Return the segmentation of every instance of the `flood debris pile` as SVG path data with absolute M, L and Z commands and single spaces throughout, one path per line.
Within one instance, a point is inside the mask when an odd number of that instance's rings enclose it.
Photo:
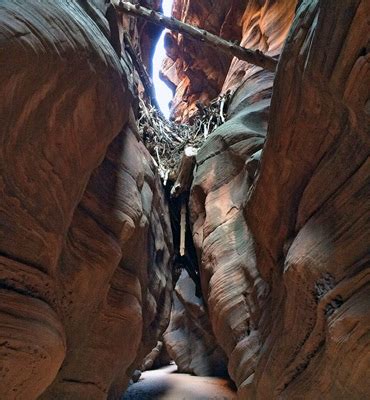
M 194 154 L 204 141 L 217 127 L 225 122 L 227 109 L 231 96 L 231 92 L 229 91 L 224 94 L 214 99 L 207 106 L 199 102 L 197 103 L 198 111 L 190 124 L 179 124 L 165 118 L 157 108 L 141 98 L 139 102 L 139 114 L 138 123 L 139 131 L 145 145 L 152 156 L 165 186 L 169 182 L 175 182 L 179 173 L 180 164 L 184 154 L 190 152 Z

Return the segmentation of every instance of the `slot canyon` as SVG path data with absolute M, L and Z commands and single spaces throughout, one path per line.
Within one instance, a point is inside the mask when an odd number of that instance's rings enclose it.
M 160 400 L 369 400 L 370 396 L 370 4 L 369 0 L 173 0 L 172 17 L 162 17 L 162 0 L 0 0 L 0 400 Z M 152 85 L 152 57 L 167 23 L 188 26 L 201 35 L 200 41 L 175 27 L 164 31 L 165 57 L 159 75 L 173 92 L 169 120 L 159 110 Z M 148 16 L 133 15 L 148 10 Z

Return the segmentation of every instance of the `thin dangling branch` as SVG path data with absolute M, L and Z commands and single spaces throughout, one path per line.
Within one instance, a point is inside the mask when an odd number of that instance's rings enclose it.
M 129 14 L 137 17 L 141 17 L 151 22 L 166 28 L 170 30 L 178 32 L 191 37 L 227 54 L 236 57 L 241 60 L 245 61 L 273 72 L 275 71 L 278 61 L 271 57 L 266 55 L 258 50 L 254 51 L 249 49 L 244 48 L 232 42 L 223 39 L 205 30 L 193 26 L 178 20 L 173 17 L 167 17 L 162 14 L 146 8 L 126 2 L 121 2 L 115 6 L 117 11 Z
M 186 228 L 186 203 L 183 198 L 181 206 L 180 225 L 180 245 L 179 252 L 180 256 L 184 256 L 185 254 L 185 248 Z

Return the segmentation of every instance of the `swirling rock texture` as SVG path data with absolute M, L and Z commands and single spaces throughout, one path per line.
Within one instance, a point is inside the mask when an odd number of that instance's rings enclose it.
M 130 105 L 132 95 L 129 90 L 125 62 L 119 59 L 109 40 L 109 26 L 104 17 L 104 2 L 59 2 L 37 2 L 5 1 L 0 4 L 1 81 L 0 212 L 0 399 L 93 399 L 118 398 L 128 381 L 132 372 L 155 344 L 167 324 L 171 301 L 172 279 L 170 256 L 172 251 L 171 232 L 167 208 L 160 182 L 149 154 L 139 139 Z
M 203 295 L 216 339 L 227 355 L 229 374 L 236 383 L 240 399 L 300 398 L 305 399 L 365 399 L 370 395 L 369 358 L 369 264 L 369 161 L 369 3 L 363 0 L 335 2 L 308 0 L 299 2 L 291 1 L 248 1 L 243 18 L 243 45 L 277 56 L 282 52 L 276 78 L 273 74 L 234 59 L 221 91 L 234 91 L 227 122 L 213 133 L 198 152 L 196 170 L 190 198 L 194 242 L 198 252 Z M 262 163 L 258 162 L 262 149 Z
M 369 26 L 370 4 L 366 1 L 329 2 L 314 0 L 301 3 L 281 57 L 274 87 L 268 133 L 259 178 L 246 209 L 248 223 L 251 227 L 258 247 L 257 262 L 261 276 L 270 283 L 271 291 L 261 327 L 264 331 L 264 348 L 257 366 L 254 383 L 245 382 L 245 395 L 260 399 L 272 397 L 289 398 L 364 399 L 370 396 L 369 313 L 370 292 L 369 249 L 369 183 L 370 115 L 369 111 L 370 83 Z
M 167 348 L 183 370 L 198 374 L 218 374 L 224 358 L 241 399 L 365 399 L 370 396 L 369 315 L 369 149 L 370 145 L 369 2 L 364 0 L 325 1 L 321 0 L 175 1 L 174 15 L 229 38 L 241 39 L 241 44 L 280 57 L 277 75 L 208 51 L 178 35 L 167 35 L 169 57 L 165 73 L 176 89 L 174 118 L 185 121 L 192 118 L 198 100 L 206 102 L 220 92 L 233 91 L 227 122 L 217 129 L 199 150 L 189 204 L 193 236 L 199 263 L 203 300 L 196 297 L 194 284 L 184 271 L 177 285 L 171 322 L 164 336 Z M 139 138 L 132 108 L 132 70 L 124 53 L 121 59 L 119 37 L 125 24 L 116 27 L 110 4 L 102 0 L 57 2 L 28 2 L 7 0 L 0 3 L 0 106 L 1 120 L 0 153 L 0 399 L 119 399 L 131 376 L 157 342 L 168 324 L 172 285 L 172 237 L 167 204 L 151 158 Z M 158 1 L 146 2 L 158 8 Z
M 262 148 L 267 127 L 268 114 L 274 75 L 239 60 L 233 60 L 222 89 L 235 91 L 229 110 L 229 120 L 215 132 L 211 136 L 198 153 L 196 171 L 190 201 L 193 226 L 193 239 L 198 251 L 204 300 L 212 322 L 213 332 L 208 328 L 207 336 L 212 337 L 214 332 L 218 342 L 229 357 L 229 373 L 236 383 L 240 384 L 254 362 L 259 346 L 258 322 L 260 315 L 260 304 L 268 288 L 268 284 L 261 279 L 255 264 L 253 242 L 243 215 L 243 208 L 253 176 L 249 178 L 249 165 L 245 162 Z M 243 46 L 265 50 L 269 36 L 269 54 L 274 55 L 279 54 L 293 18 L 295 2 L 261 6 L 258 2 L 250 2 L 242 18 Z M 182 324 L 183 341 L 195 342 L 189 333 L 194 323 L 194 317 L 186 309 L 181 312 L 186 315 L 187 322 L 176 317 L 176 312 L 172 314 L 170 326 L 165 335 L 166 346 L 169 331 Z M 191 370 L 192 357 L 178 344 L 172 346 L 172 356 L 184 370 Z M 202 354 L 195 352 L 200 364 Z M 197 341 L 202 342 L 203 338 L 198 335 Z M 204 51 L 199 45 L 196 52 Z M 212 63 L 212 58 L 204 62 Z
M 192 214 L 194 242 L 199 254 L 202 289 L 204 298 L 207 304 L 213 330 L 218 342 L 227 354 L 229 362 L 228 367 L 230 375 L 238 387 L 255 371 L 262 343 L 259 323 L 269 289 L 269 282 L 263 279 L 259 271 L 256 261 L 253 237 L 244 215 L 247 198 L 254 179 L 253 156 L 259 152 L 263 146 L 266 134 L 274 74 L 234 59 L 222 90 L 230 90 L 234 92 L 229 108 L 229 119 L 214 132 L 198 152 L 196 171 L 193 184 L 190 202 Z M 259 2 L 249 2 L 244 15 L 242 44 L 247 47 L 260 49 L 272 55 L 278 54 L 283 44 L 294 14 L 295 2 L 276 2 L 262 6 Z
M 193 281 L 185 270 L 183 270 L 176 284 L 170 322 L 168 327 L 164 334 L 164 339 L 167 350 L 172 359 L 175 359 L 179 372 L 188 373 L 200 376 L 224 376 L 228 373 L 226 365 L 227 361 L 224 353 L 217 343 L 213 335 L 208 316 L 203 303 L 202 299 L 196 296 L 196 289 Z

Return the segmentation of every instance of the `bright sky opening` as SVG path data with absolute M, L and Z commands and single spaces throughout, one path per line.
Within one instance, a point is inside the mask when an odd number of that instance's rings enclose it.
M 164 47 L 164 37 L 165 31 L 163 31 L 157 44 L 153 58 L 153 83 L 155 88 L 157 101 L 160 107 L 162 112 L 166 118 L 169 118 L 170 111 L 169 110 L 169 103 L 173 97 L 172 90 L 160 79 L 159 74 L 160 69 L 163 61 L 166 56 L 166 53 Z M 171 16 L 171 13 L 173 0 L 163 0 L 162 6 L 164 15 Z

